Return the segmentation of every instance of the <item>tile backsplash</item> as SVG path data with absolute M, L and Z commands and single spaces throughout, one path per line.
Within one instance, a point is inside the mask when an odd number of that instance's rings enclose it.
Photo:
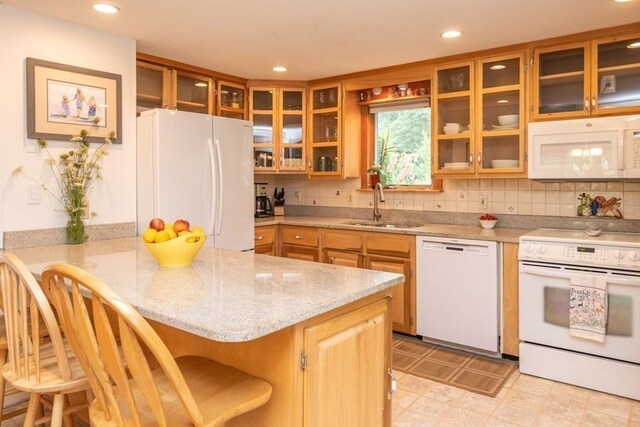
M 640 219 L 640 182 L 575 182 L 547 183 L 521 179 L 461 179 L 459 180 L 444 180 L 442 192 L 433 193 L 421 192 L 385 192 L 386 202 L 380 205 L 380 209 L 385 209 L 471 213 L 492 213 L 496 214 L 576 217 L 581 193 L 589 193 L 592 197 L 602 196 L 608 199 L 614 197 L 622 199 L 620 210 L 626 219 Z M 360 179 L 334 180 L 309 180 L 304 176 L 288 175 L 268 176 L 262 175 L 254 177 L 256 182 L 268 182 L 271 195 L 274 187 L 286 188 L 286 205 L 365 208 L 372 207 L 373 201 L 372 193 L 367 191 L 358 191 Z

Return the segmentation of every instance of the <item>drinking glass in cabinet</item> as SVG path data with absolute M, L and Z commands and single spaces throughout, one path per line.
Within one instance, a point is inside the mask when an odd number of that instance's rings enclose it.
M 640 105 L 640 93 L 638 89 L 640 78 L 640 38 L 602 44 L 598 45 L 598 108 L 626 107 Z
M 468 91 L 470 86 L 469 69 L 468 65 L 463 67 L 460 67 L 443 70 L 438 70 L 438 93 L 442 94 L 445 93 Z
M 303 149 L 295 147 L 282 147 L 282 167 L 287 168 L 297 169 L 301 169 L 304 167 L 303 162 Z
M 259 150 L 254 149 L 254 158 L 255 166 L 259 168 L 269 168 L 273 167 L 273 153 L 272 149 L 268 148 L 263 149 Z
M 272 91 L 264 90 L 252 90 L 252 109 L 255 111 L 272 111 L 274 108 L 274 103 L 273 101 L 274 95 Z
M 235 108 L 240 109 L 244 109 L 244 90 L 231 86 L 221 85 L 221 105 L 225 107 Z
M 273 138 L 273 116 L 264 114 L 254 114 L 253 117 L 254 126 L 253 127 L 253 138 L 255 144 L 272 144 L 274 139 Z
M 493 88 L 520 84 L 520 62 L 519 58 L 510 59 L 483 63 L 482 82 L 482 88 Z
M 578 111 L 583 110 L 584 78 L 585 80 L 584 66 L 585 50 L 581 47 L 572 49 L 542 53 L 539 57 L 539 113 L 548 113 Z
M 303 107 L 303 93 L 300 91 L 288 91 L 284 90 L 282 96 L 282 111 L 302 111 Z
M 333 142 L 337 141 L 337 137 L 338 121 L 336 113 L 313 114 L 313 143 L 328 142 Z
M 337 108 L 337 88 L 333 88 L 313 90 L 313 109 Z

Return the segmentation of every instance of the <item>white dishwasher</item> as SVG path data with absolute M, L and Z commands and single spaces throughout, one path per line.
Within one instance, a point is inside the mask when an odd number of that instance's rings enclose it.
M 470 347 L 492 353 L 499 353 L 499 247 L 497 242 L 422 236 L 416 236 L 416 250 L 417 333 L 424 338 L 459 346 Z

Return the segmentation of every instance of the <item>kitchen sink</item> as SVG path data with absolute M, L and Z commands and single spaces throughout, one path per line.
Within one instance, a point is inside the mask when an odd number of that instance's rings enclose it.
M 422 226 L 422 224 L 417 222 L 387 221 L 376 221 L 362 220 L 360 221 L 351 221 L 344 224 L 348 225 L 352 225 L 366 227 L 391 228 L 416 228 Z

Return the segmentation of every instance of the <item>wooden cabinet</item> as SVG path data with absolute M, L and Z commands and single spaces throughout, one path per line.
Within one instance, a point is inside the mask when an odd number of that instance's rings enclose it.
M 401 274 L 405 275 L 405 282 L 391 288 L 392 302 L 391 312 L 392 326 L 394 331 L 415 335 L 416 327 L 414 320 L 416 316 L 416 287 L 414 271 L 415 271 L 415 236 L 380 233 L 367 233 L 365 267 L 369 269 Z
M 304 330 L 304 347 L 305 367 L 303 375 L 304 391 L 304 418 L 303 423 L 304 427 L 337 426 L 364 426 L 371 427 L 391 425 L 391 401 L 387 399 L 388 385 L 388 372 L 391 366 L 390 356 L 391 336 L 388 315 L 387 301 L 383 300 L 316 325 L 308 327 Z
M 137 83 L 136 106 L 136 111 L 138 114 L 146 110 L 156 108 L 169 108 L 171 104 L 171 70 L 163 66 L 137 61 L 136 78 Z
M 173 108 L 178 110 L 212 115 L 214 112 L 214 80 L 210 77 L 196 74 L 179 70 L 172 70 L 172 92 Z
M 280 226 L 280 239 L 281 245 L 280 252 L 280 256 L 290 258 L 308 261 L 319 262 L 320 258 L 319 253 L 319 229 L 312 227 L 286 226 Z
M 519 52 L 441 66 L 434 68 L 434 104 L 433 125 L 434 175 L 441 177 L 457 177 L 524 176 L 526 147 L 525 134 L 525 52 Z
M 306 88 L 251 87 L 249 99 L 250 120 L 254 122 L 254 130 L 253 143 L 255 172 L 306 172 L 305 156 L 306 110 Z
M 322 252 L 322 262 L 327 263 L 389 272 L 405 275 L 405 283 L 392 287 L 391 316 L 393 330 L 410 334 L 415 334 L 415 279 L 413 273 L 415 262 L 415 236 L 399 235 L 384 233 L 351 231 L 332 229 L 323 229 L 321 242 Z
M 533 120 L 564 118 L 576 118 L 592 116 L 635 113 L 640 110 L 640 33 L 627 35 L 565 45 L 535 49 L 530 113 Z
M 503 266 L 502 279 L 503 283 L 502 312 L 502 353 L 514 356 L 519 356 L 519 289 L 518 256 L 518 243 L 503 243 Z
M 276 225 L 271 226 L 261 226 L 255 227 L 254 237 L 255 241 L 255 248 L 254 250 L 256 254 L 260 254 L 276 256 Z
M 307 139 L 308 157 L 308 169 L 310 177 L 358 177 L 360 165 L 360 109 L 358 105 L 357 92 L 353 91 L 345 94 L 342 83 L 336 83 L 319 86 L 313 86 L 309 88 L 309 130 Z
M 217 94 L 216 98 L 217 106 L 217 115 L 225 117 L 240 119 L 246 119 L 246 90 L 245 86 L 233 83 L 222 81 L 218 81 L 217 86 Z

